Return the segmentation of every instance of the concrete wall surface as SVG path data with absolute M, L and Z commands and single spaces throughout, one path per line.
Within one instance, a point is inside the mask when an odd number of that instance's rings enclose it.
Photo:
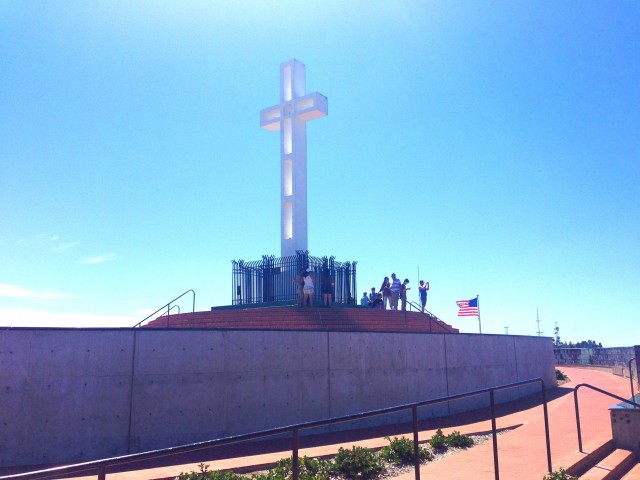
M 635 355 L 634 345 L 630 347 L 602 348 L 567 348 L 569 347 L 554 348 L 554 352 L 556 364 L 579 365 L 595 365 L 620 366 L 628 368 L 628 363 Z
M 551 338 L 496 335 L 341 332 L 163 329 L 58 329 L 0 328 L 0 467 L 84 461 L 195 442 L 440 397 L 542 376 L 548 388 L 555 384 L 553 348 Z M 488 395 L 422 408 L 421 417 L 437 416 L 487 406 Z M 506 401 L 539 391 L 538 385 L 510 389 L 496 394 L 497 401 Z M 368 424 L 409 421 L 409 412 L 370 420 Z

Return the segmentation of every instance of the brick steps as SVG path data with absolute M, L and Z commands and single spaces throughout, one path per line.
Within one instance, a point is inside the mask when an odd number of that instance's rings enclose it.
M 581 480 L 620 480 L 625 473 L 636 463 L 635 455 L 629 451 L 620 449 L 616 449 L 581 476 Z
M 601 439 L 591 442 L 585 446 L 585 451 L 591 452 L 587 454 L 576 452 L 570 457 L 565 458 L 565 460 L 572 458 L 575 460 L 571 466 L 566 469 L 567 473 L 580 478 L 580 480 L 640 480 L 640 465 L 638 465 L 638 458 L 631 451 L 615 448 L 612 438 L 602 444 Z
M 626 474 L 621 477 L 621 480 L 639 480 L 640 478 L 640 463 L 636 463 Z
M 458 330 L 435 317 L 417 312 L 408 312 L 384 310 L 373 310 L 365 308 L 311 308 L 305 309 L 293 307 L 259 308 L 218 310 L 170 315 L 159 317 L 143 326 L 145 328 L 207 328 L 230 329 L 272 329 L 325 331 L 329 330 L 352 331 L 392 331 L 430 333 L 458 333 Z

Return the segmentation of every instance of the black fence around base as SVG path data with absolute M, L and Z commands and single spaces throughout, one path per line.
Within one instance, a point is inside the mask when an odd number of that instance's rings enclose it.
M 334 285 L 332 289 L 334 303 L 343 304 L 356 304 L 355 294 L 356 290 L 356 261 L 350 262 L 337 262 L 334 256 L 314 257 L 309 255 L 309 251 L 297 251 L 295 256 L 279 257 L 264 255 L 260 261 L 246 262 L 242 260 L 232 261 L 232 305 L 266 304 L 281 304 L 297 303 L 297 286 L 295 279 L 302 272 L 310 269 L 315 276 L 314 303 L 321 303 L 322 295 L 320 286 L 322 276 L 329 274 Z

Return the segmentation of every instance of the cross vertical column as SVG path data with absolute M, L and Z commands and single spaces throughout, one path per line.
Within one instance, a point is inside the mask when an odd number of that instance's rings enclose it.
M 281 146 L 281 256 L 292 256 L 299 250 L 308 250 L 307 205 L 307 164 L 306 121 L 327 115 L 327 98 L 316 92 L 306 95 L 306 77 L 304 64 L 294 59 L 281 64 L 280 73 L 280 104 L 261 111 L 261 127 L 273 131 L 280 130 Z

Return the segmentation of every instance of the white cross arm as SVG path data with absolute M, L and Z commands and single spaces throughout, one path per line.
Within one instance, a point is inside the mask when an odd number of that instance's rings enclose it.
M 288 102 L 261 110 L 260 115 L 260 127 L 272 131 L 280 130 L 283 117 L 291 117 L 304 122 L 328 115 L 328 98 L 318 92 L 314 92 L 299 98 L 294 99 Z

